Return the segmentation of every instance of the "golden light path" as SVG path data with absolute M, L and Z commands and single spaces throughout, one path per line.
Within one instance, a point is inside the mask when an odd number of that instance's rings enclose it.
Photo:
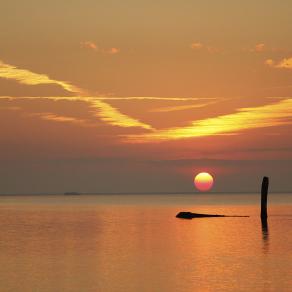
M 204 191 L 202 192 L 209 191 L 213 186 L 214 180 L 212 176 L 212 175 L 208 174 L 210 173 L 204 172 L 200 172 L 202 173 L 197 174 L 194 180 L 195 187 L 200 191 Z

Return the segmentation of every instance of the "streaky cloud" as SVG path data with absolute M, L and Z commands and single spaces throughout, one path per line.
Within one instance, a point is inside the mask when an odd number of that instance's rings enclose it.
M 198 108 L 202 108 L 212 104 L 215 102 L 205 102 L 207 103 L 203 103 L 188 105 L 182 105 L 176 106 L 162 107 L 153 109 L 149 112 L 167 113 L 168 112 L 181 111 Z
M 103 121 L 108 123 L 114 126 L 127 127 L 138 127 L 143 128 L 149 130 L 153 129 L 152 126 L 139 121 L 139 120 L 126 115 L 122 113 L 116 108 L 100 100 L 96 99 L 90 101 L 91 105 L 92 108 L 97 109 L 99 118 Z
M 111 47 L 113 48 L 110 48 L 106 50 L 104 50 L 104 53 L 112 55 L 117 54 L 120 52 L 120 49 L 115 47 Z
M 48 75 L 35 73 L 25 69 L 20 69 L 14 66 L 4 63 L 0 60 L 0 78 L 10 79 L 15 80 L 22 84 L 30 85 L 49 84 L 55 84 L 60 86 L 67 91 L 79 95 L 76 97 L 67 97 L 67 100 L 74 101 L 78 100 L 83 101 L 89 104 L 93 108 L 97 109 L 97 114 L 95 115 L 103 121 L 113 126 L 126 127 L 140 127 L 146 129 L 152 129 L 151 126 L 141 122 L 137 119 L 133 118 L 122 113 L 116 108 L 107 103 L 97 99 L 83 96 L 85 91 L 67 82 L 52 79 L 47 76 Z M 57 100 L 57 99 L 53 97 L 48 99 Z
M 213 97 L 166 97 L 138 96 L 139 97 L 133 96 L 128 97 L 102 96 L 98 96 L 94 98 L 96 98 L 100 100 L 122 100 L 120 101 L 126 100 L 124 101 L 131 100 L 148 100 L 167 101 L 189 101 L 208 100 L 215 100 L 219 98 Z
M 15 80 L 22 84 L 29 85 L 52 84 L 58 85 L 60 86 L 65 90 L 72 93 L 79 93 L 77 94 L 83 93 L 81 89 L 65 81 L 60 81 L 52 79 L 48 76 L 44 74 L 40 74 L 29 71 L 29 70 L 17 68 L 16 66 L 11 66 L 13 65 L 6 64 L 0 60 L 0 78 L 10 79 Z
M 85 42 L 81 42 L 80 44 L 82 48 L 90 49 L 96 51 L 100 50 L 99 49 L 97 45 L 92 41 L 83 41 Z
M 274 61 L 273 59 L 269 59 L 265 60 L 265 64 L 273 68 L 288 69 L 292 69 L 292 57 L 288 58 L 285 58 L 281 60 L 278 62 Z
M 195 50 L 199 50 L 203 48 L 205 46 L 200 42 L 195 42 L 191 44 L 191 48 Z
M 288 124 L 292 124 L 291 115 L 292 117 L 292 97 L 272 104 L 250 108 L 240 108 L 235 113 L 194 121 L 190 125 L 183 127 L 179 127 L 157 130 L 150 133 L 135 135 L 131 135 L 125 136 L 126 141 L 131 142 L 154 142 L 184 139 L 190 138 L 211 136 L 220 135 L 232 135 L 237 134 L 245 130 L 278 126 Z
M 87 121 L 84 119 L 79 119 L 75 117 L 69 116 L 58 115 L 53 113 L 38 113 L 34 114 L 30 114 L 30 116 L 35 116 L 39 117 L 44 120 L 59 122 L 71 123 L 83 126 L 88 126 L 92 127 L 93 126 L 97 126 L 95 123 L 95 125 L 91 123 L 91 124 Z
M 40 100 L 63 101 L 70 101 L 74 102 L 78 101 L 87 103 L 92 109 L 94 109 L 93 113 L 97 117 L 102 121 L 112 126 L 117 126 L 126 128 L 133 127 L 137 127 L 149 130 L 153 129 L 153 127 L 136 119 L 122 113 L 116 108 L 98 98 L 90 97 L 79 96 L 57 97 L 16 97 L 2 96 L 0 99 L 11 100 L 11 101 L 16 100 Z M 51 121 L 55 119 L 51 116 Z M 59 119 L 61 123 L 62 119 Z M 65 122 L 68 120 L 63 120 Z
M 248 50 L 249 52 L 254 53 L 261 53 L 267 50 L 266 45 L 263 43 L 257 43 L 254 47 Z
M 62 100 L 60 99 L 67 100 L 73 100 L 71 101 L 78 100 L 90 100 L 92 99 L 106 101 L 143 101 L 147 100 L 152 101 L 190 101 L 211 100 L 222 100 L 226 98 L 216 97 L 164 97 L 156 97 L 146 96 L 136 97 L 134 96 L 126 97 L 112 96 L 114 97 L 104 96 L 96 96 L 92 95 L 92 96 L 83 95 L 81 96 L 68 96 L 56 97 L 52 96 L 48 97 L 45 96 L 41 97 L 36 97 L 38 98 L 51 99 Z M 23 98 L 36 98 L 34 97 L 17 97 L 18 99 Z M 3 97 L 5 98 L 14 99 L 14 97 Z M 0 96 L 0 98 L 4 98 L 2 97 Z

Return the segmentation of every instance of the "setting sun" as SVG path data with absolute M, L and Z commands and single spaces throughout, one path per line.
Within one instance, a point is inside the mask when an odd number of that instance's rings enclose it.
M 214 181 L 213 176 L 206 172 L 201 172 L 195 176 L 194 183 L 196 188 L 200 191 L 208 191 L 212 188 Z

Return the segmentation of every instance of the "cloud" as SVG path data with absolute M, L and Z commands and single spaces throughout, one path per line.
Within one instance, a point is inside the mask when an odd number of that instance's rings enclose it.
M 275 68 L 292 69 L 292 57 L 288 58 L 285 58 L 281 60 L 278 62 L 276 62 L 272 59 L 267 59 L 265 62 L 265 64 L 271 67 Z
M 261 52 L 265 50 L 265 44 L 263 43 L 258 43 L 260 44 L 256 44 L 255 49 L 256 52 Z
M 42 100 L 63 101 L 65 100 L 75 102 L 79 101 L 87 103 L 93 110 L 94 108 L 93 114 L 101 120 L 108 124 L 113 126 L 117 126 L 126 128 L 133 127 L 137 127 L 142 128 L 148 130 L 155 130 L 152 126 L 122 113 L 118 109 L 107 103 L 102 100 L 118 100 L 123 101 L 134 100 L 165 101 L 187 101 L 208 100 L 212 100 L 208 104 L 215 102 L 216 98 L 198 98 L 162 97 L 102 97 L 80 96 L 73 96 L 51 97 L 16 97 L 0 96 L 0 99 L 11 100 L 9 101 L 20 100 Z M 208 103 L 202 103 L 202 104 L 182 106 L 182 109 L 180 106 L 172 107 L 167 107 L 155 110 L 157 112 L 166 112 L 170 111 L 183 110 L 189 108 L 196 108 L 205 106 Z M 51 115 L 51 120 L 54 120 Z
M 96 51 L 98 51 L 98 47 L 94 42 L 90 41 L 83 41 L 85 42 L 81 42 L 80 44 L 82 48 L 90 49 Z
M 204 44 L 200 42 L 195 42 L 191 44 L 191 49 L 196 50 L 204 50 L 208 52 L 209 53 L 217 53 L 222 52 L 222 49 L 208 45 Z M 255 53 L 253 52 L 260 53 L 266 51 L 267 51 L 266 45 L 263 43 L 258 43 L 252 48 L 246 48 L 242 50 L 246 52 L 250 52 Z M 278 49 L 270 49 L 270 51 L 278 51 Z
M 274 61 L 271 59 L 267 59 L 266 61 L 265 59 L 265 64 L 269 66 L 272 66 L 273 67 L 274 65 Z
M 20 69 L 14 66 L 0 62 L 0 78 L 12 79 L 22 84 L 30 85 L 49 84 L 54 84 L 60 86 L 67 91 L 72 93 L 76 93 L 76 96 L 58 97 L 24 97 L 27 99 L 47 99 L 57 101 L 61 100 L 80 101 L 88 103 L 91 108 L 95 109 L 95 114 L 99 119 L 112 126 L 126 127 L 138 127 L 149 130 L 153 130 L 153 126 L 142 122 L 137 119 L 120 112 L 119 109 L 114 107 L 103 100 L 166 100 L 180 101 L 197 100 L 199 98 L 192 98 L 172 97 L 168 98 L 162 97 L 97 97 L 85 96 L 85 91 L 84 90 L 73 85 L 68 82 L 51 79 L 51 78 L 44 74 L 35 73 L 25 69 Z M 50 116 L 46 119 L 56 120 L 56 117 Z M 6 97 L 3 98 L 12 100 L 20 98 Z M 117 52 L 114 49 L 113 52 Z
M 175 106 L 163 107 L 152 109 L 151 112 L 158 112 L 163 113 L 167 112 L 180 111 L 192 109 L 197 108 L 201 108 L 209 105 L 215 102 L 207 102 L 205 103 L 196 104 L 188 105 L 183 105 Z
M 153 129 L 153 127 L 134 118 L 122 113 L 118 109 L 107 103 L 101 100 L 97 97 L 74 96 L 70 97 L 10 97 L 4 96 L 6 97 L 0 97 L 2 99 L 13 101 L 18 100 L 40 100 L 63 101 L 65 100 L 74 102 L 79 101 L 84 102 L 88 104 L 90 108 L 94 109 L 93 114 L 102 121 L 109 125 L 113 126 L 124 127 L 122 128 L 136 127 L 145 129 L 149 130 Z M 54 114 L 42 114 L 33 114 L 36 115 L 41 115 L 41 117 L 48 120 L 52 120 L 62 122 L 69 122 L 68 118 L 59 118 L 62 116 L 54 116 Z
M 149 130 L 154 128 L 149 125 L 139 121 L 139 120 L 126 115 L 122 113 L 116 108 L 100 100 L 96 99 L 93 101 L 91 101 L 91 107 L 98 110 L 98 117 L 103 121 L 114 126 L 127 127 L 138 127 Z
M 80 101 L 90 101 L 94 99 L 100 100 L 113 101 L 146 101 L 175 101 L 173 102 L 180 101 L 189 101 L 210 100 L 217 100 L 221 98 L 197 98 L 189 97 L 191 98 L 185 97 L 153 97 L 149 96 L 149 97 L 145 96 L 137 97 L 133 96 L 127 97 L 112 96 L 114 97 L 104 96 L 89 96 L 83 95 L 85 96 L 72 96 L 50 97 L 44 97 L 46 96 L 38 97 L 16 97 L 4 96 L 0 96 L 0 99 L 6 99 L 10 100 L 19 99 L 33 99 L 37 98 L 38 99 L 42 98 L 45 99 L 49 99 L 59 101 L 59 100 Z
M 207 52 L 213 54 L 222 52 L 222 50 L 218 48 L 209 46 L 206 47 Z
M 84 42 L 80 42 L 80 44 L 81 48 L 88 49 L 96 52 L 100 52 L 100 53 L 112 55 L 117 54 L 120 52 L 120 48 L 115 47 L 107 48 L 109 49 L 103 48 L 99 48 L 97 44 L 92 41 L 82 41 Z
M 205 46 L 200 42 L 196 42 L 191 44 L 191 48 L 195 50 L 199 50 L 203 48 Z
M 60 81 L 52 79 L 48 76 L 44 74 L 42 74 L 34 73 L 28 70 L 22 69 L 20 69 L 14 66 L 7 64 L 6 64 L 0 60 L 0 78 L 10 79 L 15 80 L 22 84 L 30 85 L 51 84 L 59 85 L 60 86 L 65 90 L 72 93 L 82 93 L 82 90 L 66 81 Z
M 264 43 L 259 43 L 254 46 L 255 47 L 249 48 L 244 48 L 243 50 L 244 52 L 257 53 L 262 53 L 266 52 L 275 53 L 280 53 L 284 54 L 285 53 L 289 53 L 291 50 L 285 48 L 275 47 L 270 47 L 268 46 Z
M 1 110 L 6 110 L 17 111 L 21 110 L 21 107 L 13 106 L 2 106 L 1 104 L 0 109 Z
M 111 48 L 103 51 L 106 53 L 112 55 L 117 54 L 121 51 L 119 50 L 121 49 L 114 47 Z
M 292 99 L 285 99 L 273 104 L 251 108 L 242 108 L 232 114 L 217 116 L 217 117 L 194 121 L 188 126 L 157 130 L 150 133 L 138 135 L 129 135 L 126 137 L 130 143 L 132 141 L 137 142 L 152 142 L 159 141 L 176 140 L 188 138 L 212 136 L 217 135 L 234 135 L 244 130 L 269 127 L 283 125 L 292 123 L 291 117 L 292 115 Z
M 188 101 L 207 100 L 214 100 L 218 98 L 201 98 L 183 97 L 155 97 L 141 96 L 135 97 L 137 96 L 123 97 L 112 97 L 104 96 L 106 97 L 100 96 L 97 98 L 100 100 L 141 100 L 147 100 L 166 101 Z
M 217 53 L 221 51 L 221 49 L 207 45 L 204 44 L 200 42 L 195 42 L 191 44 L 191 49 L 196 50 L 204 50 L 208 52 L 209 53 Z
M 255 45 L 254 48 L 253 48 L 248 51 L 253 52 L 260 53 L 266 51 L 266 45 L 263 43 L 259 43 Z
M 260 44 L 256 44 L 254 50 L 257 52 L 263 52 L 265 49 L 265 44 L 263 43 L 258 43 Z
M 22 84 L 30 85 L 47 84 L 55 84 L 59 85 L 66 90 L 72 93 L 76 93 L 81 96 L 57 98 L 59 97 L 47 97 L 47 99 L 55 100 L 66 99 L 72 101 L 82 101 L 88 103 L 90 107 L 96 109 L 96 116 L 108 124 L 113 126 L 126 127 L 140 127 L 144 129 L 152 129 L 152 127 L 138 120 L 120 112 L 118 109 L 103 101 L 102 101 L 95 97 L 90 97 L 82 96 L 85 91 L 67 82 L 50 79 L 47 75 L 34 73 L 28 70 L 18 68 L 14 66 L 4 63 L 0 61 L 0 78 L 3 78 L 15 80 Z
M 84 119 L 81 119 L 74 117 L 67 116 L 57 115 L 53 113 L 35 113 L 37 114 L 32 114 L 29 116 L 36 116 L 41 118 L 42 119 L 57 122 L 73 123 L 76 124 L 83 126 L 97 126 L 90 123 Z

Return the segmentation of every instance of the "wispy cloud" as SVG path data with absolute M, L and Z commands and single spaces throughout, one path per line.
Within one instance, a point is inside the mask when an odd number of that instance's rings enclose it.
M 97 52 L 110 55 L 114 55 L 120 53 L 120 48 L 115 47 L 105 48 L 99 47 L 95 42 L 91 41 L 82 41 L 84 42 L 80 42 L 80 44 L 81 48 L 88 49 Z
M 14 66 L 0 62 L 0 77 L 17 81 L 22 84 L 30 85 L 47 84 L 55 84 L 59 85 L 66 90 L 72 93 L 75 93 L 81 96 L 57 98 L 59 97 L 47 97 L 47 99 L 55 100 L 66 99 L 72 101 L 82 101 L 88 103 L 90 107 L 96 109 L 96 116 L 100 118 L 103 121 L 113 126 L 126 127 L 140 127 L 146 129 L 152 129 L 151 126 L 139 121 L 139 120 L 126 115 L 122 113 L 116 108 L 105 102 L 99 99 L 94 97 L 90 97 L 82 96 L 84 90 L 81 89 L 67 82 L 55 80 L 48 77 L 47 75 L 34 73 L 28 70 L 18 68 Z
M 208 45 L 204 44 L 200 42 L 195 42 L 193 43 L 192 43 L 190 47 L 192 47 L 190 48 L 197 51 L 202 50 L 207 51 L 209 53 L 218 53 L 222 50 L 221 49 Z
M 275 62 L 274 61 L 273 59 L 267 59 L 266 61 L 265 59 L 265 64 L 269 66 L 273 67 Z
M 98 51 L 98 47 L 94 42 L 90 41 L 83 41 L 85 42 L 81 42 L 80 44 L 82 48 L 90 49 L 96 51 Z
M 258 43 L 260 44 L 256 44 L 254 50 L 256 52 L 263 52 L 265 49 L 265 44 L 263 43 Z
M 205 102 L 207 103 L 203 103 L 188 105 L 184 105 L 172 106 L 156 108 L 151 110 L 151 112 L 157 112 L 164 113 L 169 112 L 180 111 L 192 109 L 197 108 L 202 108 L 207 106 L 213 103 L 214 102 Z
M 171 101 L 175 102 L 182 101 L 201 101 L 206 100 L 207 102 L 194 105 L 188 105 L 169 107 L 164 107 L 158 108 L 153 110 L 153 112 L 167 112 L 183 110 L 202 107 L 212 103 L 218 102 L 218 100 L 223 100 L 220 98 L 201 98 L 169 97 L 102 97 L 80 96 L 73 96 L 51 97 L 18 97 L 0 96 L 0 99 L 8 100 L 12 101 L 19 100 L 33 100 L 70 101 L 75 102 L 79 101 L 87 103 L 93 110 L 92 113 L 98 118 L 104 122 L 113 126 L 126 127 L 124 128 L 133 127 L 137 127 L 149 130 L 155 130 L 152 126 L 139 120 L 124 114 L 120 112 L 120 110 L 103 101 L 116 101 L 114 100 L 121 101 Z
M 0 96 L 0 101 L 1 99 L 13 101 L 18 100 L 40 100 L 63 101 L 65 100 L 74 102 L 78 101 L 87 103 L 91 109 L 94 110 L 90 112 L 99 119 L 109 125 L 127 128 L 132 127 L 136 127 L 145 129 L 149 130 L 154 128 L 153 127 L 134 118 L 122 113 L 118 109 L 107 103 L 101 100 L 97 97 L 81 97 L 77 96 L 59 97 L 14 97 Z M 57 121 L 62 122 L 62 121 L 67 122 L 72 118 L 65 117 L 57 115 L 55 116 L 51 113 L 45 113 L 45 115 L 42 113 L 38 114 L 33 114 L 41 116 L 44 119 Z
M 269 59 L 265 60 L 265 64 L 271 67 L 275 68 L 292 69 L 292 57 L 288 58 L 285 58 L 277 62 L 272 59 Z
M 99 119 L 112 126 L 125 127 L 138 127 L 149 130 L 153 130 L 153 126 L 142 122 L 137 119 L 120 112 L 120 110 L 106 102 L 106 100 L 171 100 L 178 101 L 197 100 L 197 98 L 191 98 L 173 97 L 169 98 L 159 97 L 96 97 L 84 96 L 84 90 L 73 85 L 68 82 L 51 79 L 51 78 L 44 74 L 35 73 L 25 69 L 21 69 L 11 65 L 0 62 L 0 78 L 12 79 L 22 84 L 30 85 L 49 84 L 53 84 L 61 86 L 64 89 L 72 93 L 76 93 L 76 96 L 58 97 L 37 97 L 33 99 L 47 99 L 56 101 L 60 100 L 81 101 L 89 104 L 89 106 L 95 110 L 95 114 Z M 47 116 L 47 119 L 56 120 L 57 117 Z M 60 122 L 62 119 L 57 118 Z M 64 121 L 69 121 L 65 119 Z
M 107 96 L 103 97 L 104 96 L 100 96 L 95 98 L 97 98 L 100 100 L 125 100 L 123 101 L 132 100 L 148 100 L 153 101 L 151 100 L 162 101 L 190 101 L 207 100 L 211 100 L 220 99 L 218 98 L 209 98 L 201 97 L 203 98 L 197 97 L 199 98 L 187 97 L 157 97 L 145 96 L 141 96 L 135 97 L 137 96 L 123 97 L 111 97 Z
M 103 50 L 103 52 L 111 55 L 118 54 L 120 51 L 120 49 L 115 47 L 114 47 L 107 49 Z
M 261 53 L 268 50 L 267 49 L 267 48 L 265 44 L 263 43 L 259 43 L 257 44 L 252 48 L 244 49 L 244 51 L 247 51 L 253 53 Z
M 6 110 L 17 111 L 21 110 L 21 107 L 13 106 L 0 106 L 0 110 Z
M 17 99 L 33 99 L 37 98 L 38 99 L 42 98 L 45 99 L 49 99 L 59 101 L 59 100 L 80 101 L 84 101 L 88 102 L 92 100 L 113 101 L 175 101 L 173 102 L 180 101 L 194 101 L 211 100 L 209 101 L 216 100 L 223 100 L 223 98 L 199 98 L 201 97 L 196 98 L 190 97 L 191 98 L 185 97 L 157 97 L 145 96 L 137 97 L 133 96 L 127 97 L 122 97 L 94 96 L 76 96 L 48 97 L 43 96 L 41 97 L 16 97 L 4 96 L 0 96 L 0 99 L 8 99 L 12 100 Z
M 195 50 L 199 50 L 203 48 L 205 46 L 200 42 L 195 42 L 191 44 L 191 48 Z
M 35 116 L 39 117 L 44 120 L 52 121 L 56 122 L 69 123 L 77 124 L 83 126 L 96 126 L 96 124 L 89 123 L 88 121 L 84 119 L 80 119 L 75 117 L 59 115 L 52 113 L 37 113 L 33 114 L 30 114 L 30 116 Z
M 65 81 L 60 81 L 52 79 L 48 76 L 44 74 L 42 74 L 34 73 L 28 70 L 22 69 L 20 69 L 14 66 L 7 64 L 6 64 L 0 60 L 0 78 L 10 79 L 15 80 L 22 84 L 30 85 L 51 84 L 59 85 L 60 86 L 67 91 L 73 93 L 79 93 L 79 95 L 82 91 L 81 89 Z
M 150 133 L 138 135 L 130 135 L 126 137 L 128 141 L 141 142 L 150 142 L 159 141 L 176 140 L 188 138 L 201 137 L 219 135 L 231 135 L 236 134 L 244 130 L 277 126 L 287 124 L 292 124 L 292 99 L 285 99 L 273 104 L 250 108 L 242 108 L 232 114 L 217 116 L 217 117 L 194 121 L 189 126 L 157 130 Z
M 114 126 L 127 127 L 138 127 L 149 130 L 154 128 L 149 125 L 129 116 L 122 113 L 116 108 L 100 100 L 96 99 L 93 101 L 91 101 L 91 107 L 97 110 L 97 114 L 100 119 L 105 122 L 109 124 Z

